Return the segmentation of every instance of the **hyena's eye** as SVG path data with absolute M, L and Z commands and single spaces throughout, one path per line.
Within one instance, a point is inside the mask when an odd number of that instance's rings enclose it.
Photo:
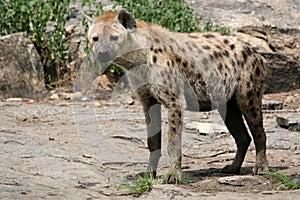
M 117 41 L 119 37 L 114 35 L 111 35 L 110 38 L 111 41 Z
M 93 42 L 97 42 L 98 40 L 98 36 L 93 36 L 92 38 Z

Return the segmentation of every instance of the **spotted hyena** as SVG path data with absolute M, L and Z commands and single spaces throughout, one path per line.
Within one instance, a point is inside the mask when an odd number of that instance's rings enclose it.
M 168 111 L 168 154 L 171 161 L 170 166 L 169 181 L 181 181 L 181 164 L 182 154 L 181 150 L 182 116 L 184 105 L 195 110 L 206 110 L 212 107 L 217 108 L 229 131 L 234 138 L 237 146 L 237 152 L 231 165 L 226 166 L 221 170 L 226 173 L 238 174 L 245 157 L 251 138 L 244 123 L 243 116 L 247 123 L 256 147 L 256 163 L 252 172 L 256 173 L 260 170 L 266 170 L 268 166 L 266 155 L 266 136 L 264 132 L 261 105 L 262 101 L 264 78 L 264 69 L 263 60 L 257 52 L 246 43 L 233 36 L 225 36 L 218 33 L 175 33 L 155 24 L 149 24 L 134 18 L 127 10 L 121 10 L 118 14 L 108 11 L 103 15 L 93 18 L 84 15 L 89 24 L 88 38 L 96 59 L 103 63 L 112 62 L 123 67 L 128 70 L 142 66 L 143 73 L 138 75 L 141 80 L 136 89 L 144 109 L 147 127 L 147 142 L 150 153 L 148 169 L 155 176 L 159 159 L 161 155 L 161 110 L 159 106 L 163 105 Z M 132 77 L 132 79 L 138 79 L 138 77 Z

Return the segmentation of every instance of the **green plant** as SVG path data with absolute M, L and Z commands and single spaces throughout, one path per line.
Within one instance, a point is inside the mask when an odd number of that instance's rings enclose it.
M 218 32 L 224 35 L 228 35 L 230 34 L 230 30 L 226 27 L 221 27 L 213 25 L 214 24 L 210 21 L 209 21 L 205 23 L 203 29 L 202 27 L 201 32 Z
M 130 11 L 135 17 L 143 20 L 149 23 L 156 23 L 161 25 L 173 31 L 180 32 L 188 32 L 199 31 L 198 26 L 197 26 L 199 22 L 200 18 L 195 16 L 193 13 L 193 9 L 187 4 L 182 0 L 176 0 L 178 1 L 170 0 L 115 0 L 116 4 L 114 5 L 120 5 Z
M 3 35 L 19 32 L 25 32 L 29 35 L 41 57 L 42 62 L 44 66 L 44 71 L 46 83 L 49 83 L 55 81 L 59 78 L 60 69 L 66 65 L 66 55 L 68 55 L 68 47 L 65 42 L 65 36 L 66 32 L 64 28 L 69 12 L 69 0 L 65 0 L 61 1 L 57 0 L 50 1 L 30 0 L 26 1 L 20 0 L 11 0 L 0 3 L 0 11 L 3 15 L 0 26 L 0 34 Z M 48 24 L 51 19 L 55 21 L 54 29 L 50 36 L 46 36 L 46 29 Z
M 300 189 L 300 182 L 299 178 L 297 179 L 293 179 L 297 181 L 295 181 L 291 180 L 288 176 L 275 170 L 271 170 L 268 172 L 262 172 L 261 174 L 265 175 L 274 179 L 281 185 L 286 187 L 287 189 L 292 190 Z
M 128 189 L 129 192 L 135 196 L 138 196 L 142 194 L 143 193 L 148 192 L 152 189 L 154 185 L 167 184 L 168 182 L 168 177 L 170 176 L 166 175 L 161 177 L 154 178 L 152 174 L 144 173 L 140 175 L 138 175 L 136 179 L 131 181 L 127 181 L 121 184 L 124 186 Z M 186 177 L 183 177 L 183 178 L 180 184 L 185 185 L 189 184 L 191 180 Z
M 50 85 L 64 78 L 64 74 L 68 72 L 68 64 L 71 60 L 70 52 L 66 34 L 65 25 L 70 14 L 69 4 L 76 1 L 74 0 L 26 0 L 28 1 L 20 0 L 8 0 L 4 1 L 0 1 L 0 13 L 2 13 L 0 24 L 0 35 L 5 35 L 20 32 L 25 32 L 29 35 L 41 57 L 42 63 L 44 67 L 45 82 Z M 82 6 L 95 4 L 96 0 L 82 0 Z M 50 21 L 53 23 L 54 27 L 52 31 L 48 33 L 45 32 Z M 98 8 L 101 8 L 102 4 L 98 3 Z M 99 12 L 94 14 L 101 14 Z
M 156 179 L 151 175 L 150 175 L 147 173 L 144 174 L 138 176 L 136 180 L 130 181 L 123 183 L 123 187 L 124 185 L 128 190 L 129 192 L 135 196 L 138 196 L 142 194 L 143 193 L 150 191 L 154 185 L 164 184 L 164 180 L 162 179 Z
M 50 61 L 50 65 L 45 67 L 49 67 L 44 70 L 48 73 L 48 77 L 52 77 L 52 79 L 46 79 L 47 83 L 54 82 L 51 80 L 58 80 L 63 77 L 62 75 L 67 72 L 67 62 L 71 60 L 69 47 L 66 41 L 66 34 L 65 25 L 67 21 L 67 16 L 69 16 L 70 12 L 69 6 L 70 0 L 63 0 L 61 1 L 57 0 L 51 2 L 54 24 L 54 29 L 47 41 L 48 45 L 46 51 L 46 55 L 49 56 Z

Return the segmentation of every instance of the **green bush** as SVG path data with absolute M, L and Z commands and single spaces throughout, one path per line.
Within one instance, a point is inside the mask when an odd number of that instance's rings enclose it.
M 51 84 L 62 79 L 67 71 L 70 59 L 70 54 L 69 47 L 67 43 L 65 25 L 70 14 L 69 4 L 76 1 L 74 0 L 8 0 L 4 1 L 0 1 L 0 11 L 1 15 L 0 24 L 0 35 L 5 35 L 20 32 L 26 32 L 31 38 L 36 48 L 40 54 L 42 62 L 44 66 L 44 71 L 46 83 Z M 202 29 L 197 27 L 201 18 L 194 16 L 192 8 L 182 0 L 113 0 L 115 5 L 120 5 L 133 13 L 134 16 L 150 23 L 157 23 L 173 31 L 183 32 L 202 31 L 222 31 L 226 33 L 228 29 L 216 28 L 210 23 L 206 24 L 206 28 Z M 96 0 L 81 0 L 82 6 L 96 7 L 96 10 L 92 9 L 87 13 L 92 16 L 98 15 L 103 12 L 101 3 L 96 2 Z M 46 27 L 51 20 L 54 24 L 54 29 L 51 35 L 46 35 Z M 108 72 L 118 74 L 123 73 L 121 69 L 115 66 L 111 66 Z M 86 26 L 86 21 L 82 23 Z
M 114 5 L 120 5 L 131 12 L 135 17 L 143 20 L 150 23 L 156 23 L 161 25 L 173 31 L 180 32 L 188 32 L 199 31 L 197 26 L 201 18 L 195 16 L 193 13 L 193 9 L 187 4 L 182 0 L 175 0 L 177 1 L 171 0 L 115 0 L 116 4 Z
M 0 6 L 0 13 L 2 13 L 0 28 L 0 34 L 3 35 L 19 32 L 26 32 L 31 38 L 36 48 L 40 54 L 42 62 L 44 66 L 46 84 L 58 80 L 60 75 L 60 70 L 66 66 L 66 60 L 69 49 L 65 41 L 65 36 L 66 32 L 64 27 L 67 20 L 67 17 L 70 13 L 69 6 L 70 0 L 54 0 L 50 1 L 32 0 L 10 0 L 6 1 L 1 1 Z M 47 38 L 46 31 L 47 23 L 54 20 L 54 29 L 51 35 Z

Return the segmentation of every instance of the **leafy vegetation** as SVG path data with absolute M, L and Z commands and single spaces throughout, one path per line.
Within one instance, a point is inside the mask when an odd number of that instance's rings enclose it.
M 180 32 L 188 32 L 199 31 L 198 26 L 200 19 L 193 14 L 193 9 L 187 4 L 182 0 L 176 0 L 178 1 L 170 0 L 115 0 L 116 5 L 120 5 L 130 11 L 135 17 L 143 20 L 150 23 L 156 23 L 161 25 L 173 31 Z
M 0 35 L 5 35 L 20 32 L 26 32 L 31 38 L 41 57 L 42 62 L 44 66 L 44 71 L 46 83 L 51 84 L 64 78 L 64 74 L 69 71 L 68 65 L 72 60 L 66 34 L 65 25 L 71 12 L 69 5 L 76 0 L 53 0 L 49 1 L 43 0 L 6 0 L 0 2 L 0 13 L 2 13 L 0 24 Z M 227 34 L 230 32 L 225 28 L 214 27 L 212 23 L 208 22 L 203 28 L 199 28 L 198 25 L 201 19 L 193 14 L 193 10 L 191 6 L 187 4 L 182 0 L 113 0 L 115 6 L 120 5 L 133 13 L 134 16 L 150 23 L 157 23 L 173 31 L 182 32 L 205 31 L 218 31 Z M 103 5 L 95 0 L 82 0 L 81 2 L 83 7 L 86 6 L 91 8 L 87 14 L 93 16 L 103 13 Z M 110 66 L 107 72 L 118 74 L 122 73 L 121 69 L 115 66 Z M 53 30 L 47 30 L 49 23 L 55 24 Z M 87 28 L 86 23 L 83 19 L 83 25 Z M 85 52 L 89 52 L 88 48 Z
M 69 5 L 69 0 L 56 0 L 50 1 L 30 0 L 26 1 L 20 0 L 11 0 L 9 1 L 1 1 L 0 6 L 0 11 L 2 14 L 0 28 L 0 34 L 3 35 L 21 32 L 26 32 L 31 38 L 36 48 L 41 56 L 42 62 L 45 68 L 45 74 L 46 82 L 48 83 L 56 80 L 60 73 L 60 69 L 66 65 L 67 57 L 69 49 L 65 38 L 66 31 L 64 27 L 67 20 L 67 16 L 70 14 Z M 47 26 L 50 21 L 54 21 L 54 30 L 48 38 L 46 31 Z
M 268 172 L 262 172 L 262 174 L 267 176 L 271 178 L 276 180 L 280 185 L 285 187 L 289 190 L 293 190 L 300 189 L 300 180 L 299 178 L 292 180 L 286 175 L 275 170 L 271 170 Z
M 142 194 L 142 193 L 149 192 L 155 184 L 156 185 L 163 184 L 165 180 L 161 179 L 156 179 L 151 175 L 147 174 L 149 173 L 144 173 L 143 175 L 139 175 L 136 180 L 128 181 L 122 183 L 123 186 L 128 189 L 129 192 L 135 196 L 138 196 Z
M 142 194 L 142 193 L 149 192 L 155 185 L 166 184 L 168 183 L 168 175 L 167 175 L 160 177 L 154 178 L 153 175 L 146 173 L 141 174 L 143 175 L 138 175 L 136 179 L 135 180 L 127 181 L 121 184 L 129 191 L 129 192 L 135 196 L 138 196 Z M 180 184 L 185 185 L 189 184 L 190 182 L 190 181 L 187 177 L 183 177 L 183 178 Z
M 201 32 L 218 32 L 224 35 L 228 35 L 230 34 L 230 30 L 226 27 L 221 27 L 213 25 L 214 24 L 210 21 L 206 22 L 201 30 Z

